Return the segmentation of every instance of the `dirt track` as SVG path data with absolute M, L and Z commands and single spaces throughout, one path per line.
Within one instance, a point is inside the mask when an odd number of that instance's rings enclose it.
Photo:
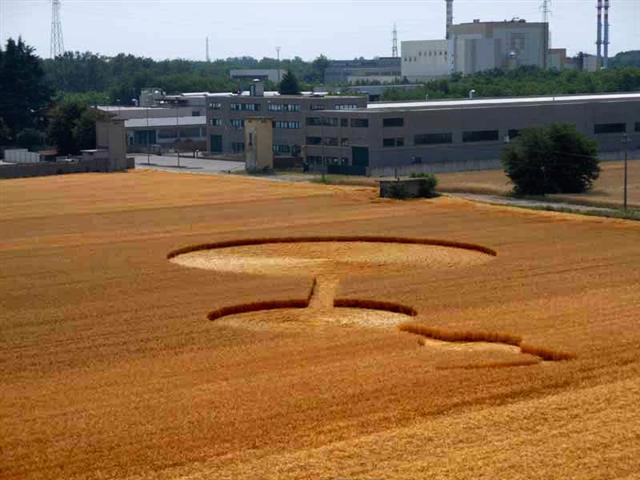
M 639 223 L 488 206 L 448 198 L 406 202 L 377 199 L 374 189 L 273 182 L 241 178 L 180 175 L 150 171 L 111 175 L 90 174 L 0 182 L 0 284 L 3 294 L 0 300 L 0 427 L 0 478 L 405 478 L 630 478 L 640 470 L 640 357 L 640 227 Z M 575 353 L 576 360 L 497 368 L 466 368 L 474 365 L 517 364 L 522 356 L 508 348 L 460 348 L 460 343 L 424 341 L 395 328 L 364 328 L 360 325 L 309 325 L 305 328 L 248 328 L 237 318 L 231 323 L 208 321 L 207 313 L 217 308 L 250 302 L 307 298 L 314 278 L 211 271 L 187 268 L 167 261 L 168 252 L 188 245 L 238 239 L 309 235 L 380 235 L 434 238 L 474 243 L 495 249 L 499 256 L 486 263 L 434 272 L 410 266 L 378 276 L 367 275 L 343 278 L 336 294 L 339 298 L 390 302 L 411 306 L 418 313 L 412 322 L 459 333 L 500 333 L 521 337 L 526 344 Z

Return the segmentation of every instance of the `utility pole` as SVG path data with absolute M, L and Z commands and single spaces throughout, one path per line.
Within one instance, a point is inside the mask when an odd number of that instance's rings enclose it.
M 282 82 L 281 81 L 281 76 L 280 59 L 280 55 L 281 47 L 279 46 L 276 47 L 277 57 L 277 73 L 278 83 Z
M 64 48 L 63 37 L 60 14 L 60 0 L 52 0 L 52 21 L 51 28 L 50 51 L 51 58 L 53 59 L 64 54 Z
M 623 207 L 626 212 L 628 205 L 628 144 L 632 141 L 628 134 L 625 133 L 622 138 L 622 142 L 624 149 L 624 196 Z

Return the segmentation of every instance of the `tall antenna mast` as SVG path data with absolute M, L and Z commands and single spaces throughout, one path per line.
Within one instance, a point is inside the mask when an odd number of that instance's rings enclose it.
M 396 59 L 399 55 L 398 54 L 398 42 L 397 27 L 395 23 L 394 22 L 393 34 L 392 53 L 392 57 Z
M 549 17 L 551 13 L 551 0 L 543 0 L 542 4 L 540 8 L 542 12 L 542 19 L 543 23 L 549 23 Z
M 211 61 L 210 56 L 209 39 L 209 37 L 206 37 L 206 62 L 208 63 Z
M 52 18 L 51 33 L 50 54 L 51 58 L 55 58 L 64 54 L 64 49 L 63 36 L 60 15 L 60 0 L 52 0 Z

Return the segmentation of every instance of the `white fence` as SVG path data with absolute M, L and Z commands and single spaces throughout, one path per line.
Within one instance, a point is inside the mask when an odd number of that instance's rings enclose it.
M 40 161 L 40 155 L 37 153 L 30 152 L 26 149 L 8 149 L 4 151 L 4 161 L 11 163 L 35 163 Z

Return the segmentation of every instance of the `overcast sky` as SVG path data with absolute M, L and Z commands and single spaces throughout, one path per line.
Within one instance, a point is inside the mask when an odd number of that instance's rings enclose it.
M 160 59 L 171 58 L 205 59 L 205 37 L 210 36 L 212 58 L 248 55 L 260 58 L 264 56 L 275 57 L 275 46 L 281 46 L 283 59 L 298 56 L 310 60 L 321 54 L 336 59 L 350 59 L 356 57 L 390 56 L 393 22 L 397 23 L 400 41 L 443 38 L 445 27 L 445 0 L 406 1 L 402 0 L 240 0 L 230 1 L 208 0 L 62 0 L 61 15 L 65 50 L 97 52 L 108 56 L 123 52 Z M 4 45 L 7 38 L 20 36 L 43 57 L 49 57 L 51 18 L 51 0 L 0 0 L 0 39 Z M 596 22 L 596 0 L 553 0 L 551 21 L 552 47 L 567 47 L 571 55 L 580 51 L 595 52 Z M 540 0 L 454 0 L 454 23 L 468 22 L 476 18 L 487 21 L 518 17 L 533 21 L 541 21 Z M 611 0 L 611 56 L 619 51 L 640 49 L 640 0 Z

